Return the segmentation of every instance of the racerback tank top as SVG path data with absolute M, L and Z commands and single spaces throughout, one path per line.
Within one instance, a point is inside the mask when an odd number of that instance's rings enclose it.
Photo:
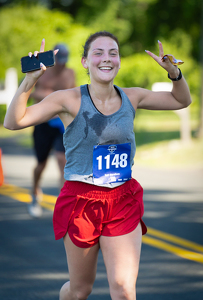
M 64 178 L 69 181 L 79 181 L 91 184 L 94 184 L 93 179 L 93 147 L 96 145 L 105 145 L 129 143 L 131 144 L 130 164 L 132 168 L 134 161 L 134 157 L 136 149 L 135 142 L 134 127 L 133 123 L 135 115 L 135 111 L 127 95 L 123 92 L 121 88 L 114 86 L 122 100 L 121 108 L 116 112 L 110 115 L 104 115 L 97 110 L 91 99 L 88 88 L 88 85 L 83 85 L 80 87 L 81 91 L 81 105 L 78 113 L 75 118 L 67 127 L 64 133 L 63 138 L 65 150 L 66 162 L 67 160 L 64 170 Z M 118 182 L 114 183 L 108 183 L 101 185 L 112 188 L 125 183 L 123 182 Z

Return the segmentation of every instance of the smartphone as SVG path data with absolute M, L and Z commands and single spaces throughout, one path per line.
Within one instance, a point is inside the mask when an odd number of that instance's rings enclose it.
M 32 57 L 26 56 L 21 58 L 21 69 L 23 73 L 31 72 L 32 71 L 39 70 L 40 68 L 40 62 L 42 62 L 46 67 L 50 67 L 54 66 L 55 60 L 55 56 L 53 51 L 51 50 L 44 52 L 39 52 L 36 58 L 33 54 Z

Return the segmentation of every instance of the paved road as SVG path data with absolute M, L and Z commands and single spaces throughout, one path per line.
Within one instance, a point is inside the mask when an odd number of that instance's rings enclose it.
M 177 300 L 203 300 L 203 294 L 203 173 L 203 169 L 187 170 L 167 170 L 144 168 L 134 165 L 133 174 L 144 187 L 145 215 L 144 219 L 150 231 L 143 239 L 142 251 L 139 276 L 137 284 L 137 300 L 144 300 Z M 68 272 L 62 240 L 55 242 L 52 227 L 52 211 L 44 209 L 43 217 L 37 220 L 30 218 L 26 211 L 27 203 L 15 200 L 16 198 L 27 202 L 31 181 L 32 169 L 35 162 L 32 150 L 20 147 L 15 140 L 0 139 L 0 146 L 3 151 L 2 161 L 6 185 L 0 188 L 0 300 L 18 300 L 41 299 L 57 300 L 60 287 L 68 278 Z M 99 255 L 97 276 L 92 294 L 88 299 L 110 300 L 108 284 L 101 254 Z M 57 187 L 58 173 L 57 166 L 53 157 L 51 157 L 42 182 L 44 194 L 52 195 L 53 200 L 58 193 Z

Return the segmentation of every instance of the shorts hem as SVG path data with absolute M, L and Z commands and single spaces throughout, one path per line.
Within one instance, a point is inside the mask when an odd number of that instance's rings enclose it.
M 142 233 L 142 235 L 145 235 L 147 232 L 147 227 L 141 218 L 132 228 L 126 231 L 119 234 L 101 234 L 101 236 L 114 237 L 128 234 L 135 230 L 140 222 L 141 225 Z
M 147 228 L 145 224 L 141 218 L 138 223 L 137 223 L 129 230 L 120 234 L 112 235 L 105 234 L 101 234 L 98 238 L 98 241 L 97 239 L 93 241 L 92 242 L 91 244 L 84 242 L 79 241 L 72 236 L 68 231 L 63 235 L 63 239 L 67 232 L 69 236 L 74 245 L 80 248 L 90 248 L 94 246 L 99 243 L 99 238 L 100 236 L 113 237 L 120 236 L 128 234 L 137 228 L 137 227 L 140 222 L 142 230 L 142 235 L 145 235 L 147 232 Z
M 67 232 L 70 238 L 74 245 L 80 248 L 90 248 L 94 246 L 99 243 L 99 238 L 95 240 L 90 244 L 85 242 L 81 242 L 76 239 L 71 235 L 70 235 L 68 231 Z

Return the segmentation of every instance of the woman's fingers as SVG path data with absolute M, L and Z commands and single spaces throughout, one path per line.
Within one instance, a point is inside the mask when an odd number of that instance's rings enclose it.
M 147 50 L 145 50 L 153 59 L 163 67 L 164 67 L 164 64 L 162 63 L 166 63 L 170 62 L 168 58 L 166 57 L 165 59 L 164 54 L 162 43 L 158 40 L 159 50 L 159 56 L 158 56 L 151 52 Z
M 175 71 L 176 73 L 177 65 L 184 63 L 183 62 L 183 61 L 175 59 L 176 58 L 172 55 L 168 54 L 169 55 L 164 55 L 163 47 L 161 42 L 159 41 L 158 40 L 159 48 L 159 56 L 158 56 L 151 52 L 147 50 L 145 50 L 148 55 L 149 55 L 162 67 L 170 74 L 174 74 Z
M 56 55 L 58 53 L 59 49 L 55 49 L 57 50 L 54 50 L 54 55 Z
M 165 54 L 162 58 L 162 61 L 166 61 L 168 58 L 170 62 L 174 65 L 180 65 L 184 63 L 182 60 L 178 59 L 176 59 L 173 55 L 169 54 L 166 55 Z
M 159 63 L 159 57 L 153 53 L 147 50 L 144 51 L 149 55 L 156 61 Z
M 37 56 L 39 52 L 44 52 L 45 44 L 45 39 L 43 39 L 41 43 L 40 50 L 41 51 L 34 51 L 34 56 L 36 57 Z M 33 53 L 32 55 L 32 52 L 29 52 L 28 55 L 30 57 L 32 57 Z
M 161 42 L 158 39 L 159 49 L 159 56 L 158 56 L 151 52 L 147 50 L 145 50 L 147 53 L 149 55 L 162 67 L 168 72 L 174 72 L 174 68 L 177 68 L 177 61 L 178 61 L 177 59 L 175 64 L 174 62 L 169 59 L 171 57 L 168 55 L 164 55 L 163 47 Z M 181 63 L 183 63 L 182 60 Z
M 40 50 L 40 52 L 44 52 L 45 44 L 45 39 L 43 39 L 41 43 Z
M 161 57 L 162 58 L 164 54 L 162 43 L 158 40 L 159 48 L 159 57 Z
M 46 71 L 46 67 L 41 61 L 40 63 L 40 68 L 44 71 Z

